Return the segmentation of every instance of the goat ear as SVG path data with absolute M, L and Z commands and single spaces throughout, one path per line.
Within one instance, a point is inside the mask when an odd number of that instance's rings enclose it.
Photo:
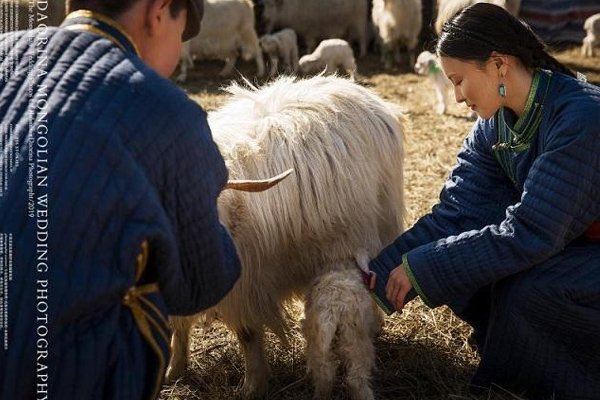
M 283 173 L 271 178 L 264 180 L 231 180 L 225 185 L 224 189 L 232 189 L 241 191 L 252 192 L 259 192 L 264 191 L 276 185 L 283 180 L 288 176 L 295 170 L 289 169 Z

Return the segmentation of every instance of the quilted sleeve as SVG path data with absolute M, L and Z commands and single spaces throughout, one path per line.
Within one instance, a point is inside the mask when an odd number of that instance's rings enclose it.
M 431 306 L 445 304 L 475 291 L 502 278 L 522 271 L 550 258 L 562 250 L 569 242 L 578 237 L 600 216 L 600 108 L 597 103 L 589 102 L 580 106 L 568 108 L 550 126 L 550 135 L 544 151 L 534 162 L 526 180 L 520 201 L 507 208 L 504 220 L 497 224 L 490 224 L 481 229 L 475 229 L 429 243 L 412 250 L 405 255 L 405 266 L 412 274 L 415 282 L 421 290 L 425 301 Z
M 213 140 L 206 118 L 206 114 L 202 111 L 197 117 L 184 127 L 185 132 L 178 137 L 174 154 L 171 188 L 171 200 L 167 205 L 174 229 L 177 242 L 180 264 L 167 269 L 160 278 L 161 289 L 170 313 L 176 315 L 184 315 L 198 312 L 212 306 L 222 299 L 232 288 L 240 275 L 240 263 L 232 240 L 225 228 L 220 224 L 217 211 L 217 199 L 227 180 L 228 175 L 222 156 Z
M 395 268 L 401 264 L 403 254 L 417 247 L 467 230 L 478 229 L 490 224 L 502 221 L 507 206 L 515 202 L 518 197 L 512 185 L 497 163 L 491 151 L 490 139 L 493 128 L 490 123 L 480 119 L 465 140 L 457 158 L 457 164 L 451 173 L 441 192 L 439 203 L 433 207 L 432 211 L 417 221 L 414 226 L 381 252 L 370 264 L 370 268 L 380 276 L 386 276 Z

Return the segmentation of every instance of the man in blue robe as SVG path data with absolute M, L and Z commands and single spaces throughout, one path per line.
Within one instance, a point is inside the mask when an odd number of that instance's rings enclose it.
M 0 36 L 0 116 L 2 136 L 0 202 L 0 258 L 2 262 L 2 349 L 0 361 L 0 399 L 151 399 L 157 396 L 168 360 L 169 332 L 165 316 L 196 313 L 215 304 L 234 286 L 241 268 L 232 242 L 217 218 L 216 200 L 228 177 L 224 162 L 211 136 L 205 112 L 167 79 L 177 64 L 181 42 L 199 33 L 203 0 L 71 0 L 66 3 L 72 12 L 60 27 L 8 33 Z

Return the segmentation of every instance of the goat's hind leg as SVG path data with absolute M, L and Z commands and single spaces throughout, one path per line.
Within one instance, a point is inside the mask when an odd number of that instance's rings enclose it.
M 169 320 L 173 331 L 173 335 L 171 339 L 171 359 L 166 373 L 165 380 L 166 383 L 172 383 L 181 377 L 184 373 L 186 369 L 189 357 L 189 338 L 191 329 L 195 322 L 195 317 L 171 317 Z
M 245 373 L 244 382 L 242 388 L 242 393 L 245 397 L 254 399 L 264 397 L 267 391 L 270 371 L 264 348 L 264 332 L 262 329 L 242 328 L 235 331 L 242 349 L 245 362 Z

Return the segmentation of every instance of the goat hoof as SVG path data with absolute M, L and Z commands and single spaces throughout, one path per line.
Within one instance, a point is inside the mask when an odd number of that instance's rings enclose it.
M 170 366 L 167 370 L 165 377 L 164 383 L 167 384 L 171 384 L 173 383 L 182 377 L 185 371 L 185 367 L 174 368 Z
M 241 389 L 242 396 L 248 400 L 252 400 L 265 399 L 267 391 L 267 387 L 266 383 L 254 382 L 245 381 Z

